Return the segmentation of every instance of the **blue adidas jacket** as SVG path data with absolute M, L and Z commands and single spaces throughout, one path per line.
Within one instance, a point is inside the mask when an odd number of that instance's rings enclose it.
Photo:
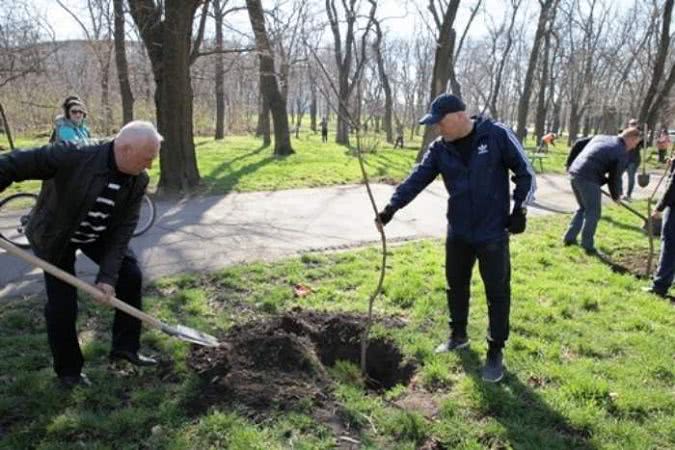
M 513 196 L 515 205 L 524 205 L 532 201 L 536 185 L 534 172 L 519 142 L 510 129 L 499 123 L 480 117 L 473 117 L 476 122 L 474 146 L 468 165 L 465 165 L 452 143 L 439 138 L 430 145 L 422 160 L 397 188 L 390 201 L 390 205 L 397 210 L 404 207 L 440 174 L 449 194 L 447 216 L 449 238 L 457 238 L 473 244 L 479 244 L 507 238 L 508 219 L 510 214 L 509 169 L 514 173 L 513 180 L 515 184 Z

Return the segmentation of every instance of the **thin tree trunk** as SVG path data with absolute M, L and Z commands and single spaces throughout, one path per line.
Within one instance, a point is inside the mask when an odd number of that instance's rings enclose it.
M 125 33 L 124 0 L 113 0 L 114 10 L 115 15 L 114 22 L 114 33 L 115 59 L 121 98 L 122 104 L 122 123 L 123 125 L 133 120 L 134 104 L 134 99 L 129 79 L 129 70 L 126 56 Z
M 454 34 L 453 25 L 459 6 L 460 0 L 451 0 L 443 14 L 443 20 L 439 24 L 438 35 L 436 41 L 436 49 L 432 74 L 430 94 L 432 99 L 446 91 L 450 72 L 449 66 L 455 62 L 452 59 L 454 51 Z M 420 161 L 430 142 L 437 136 L 434 128 L 426 125 L 422 145 L 417 156 L 417 161 Z M 433 5 L 432 1 L 429 5 Z
M 15 149 L 13 140 L 10 126 L 3 106 L 1 102 L 0 105 L 0 115 L 2 116 L 3 126 L 5 132 L 8 140 L 9 145 L 11 150 Z
M 529 106 L 535 70 L 536 68 L 542 40 L 546 31 L 546 27 L 551 8 L 555 5 L 557 6 L 557 0 L 540 0 L 541 8 L 536 31 L 532 48 L 530 54 L 527 71 L 523 85 L 523 92 L 520 97 L 518 104 L 517 127 L 517 137 L 522 142 L 525 136 Z
M 259 56 L 261 79 L 261 86 L 266 102 L 269 106 L 274 124 L 274 154 L 278 156 L 289 155 L 295 152 L 291 146 L 286 103 L 286 99 L 280 91 L 274 68 L 274 54 L 270 45 L 266 29 L 262 6 L 260 0 L 246 0 L 249 16 L 254 33 Z
M 215 139 L 220 140 L 224 138 L 225 107 L 224 94 L 224 63 L 222 53 L 215 56 L 215 89 L 216 111 Z M 221 0 L 213 0 L 214 9 L 216 38 L 216 51 L 223 51 L 223 14 Z
M 376 41 L 373 47 L 376 57 L 378 70 L 385 96 L 385 107 L 384 111 L 383 124 L 386 135 L 386 141 L 389 143 L 393 143 L 392 109 L 393 109 L 392 91 L 388 76 L 385 69 L 384 60 L 382 52 L 382 40 L 383 36 L 379 21 L 375 20 L 374 22 L 376 34 Z

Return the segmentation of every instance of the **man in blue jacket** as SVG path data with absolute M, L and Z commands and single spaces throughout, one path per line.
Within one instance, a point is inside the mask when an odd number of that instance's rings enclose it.
M 509 233 L 523 233 L 526 225 L 526 204 L 532 200 L 536 186 L 534 172 L 519 142 L 510 129 L 503 125 L 481 117 L 468 117 L 461 99 L 451 94 L 442 94 L 431 103 L 431 112 L 420 120 L 420 124 L 437 125 L 440 136 L 429 147 L 422 159 L 405 181 L 398 186 L 389 203 L 376 217 L 377 226 L 387 225 L 396 211 L 405 206 L 440 174 L 449 194 L 447 216 L 446 265 L 447 297 L 450 319 L 450 338 L 435 350 L 443 352 L 464 348 L 469 345 L 467 327 L 472 269 L 477 258 L 485 289 L 488 304 L 489 332 L 487 337 L 489 348 L 485 366 L 482 373 L 483 379 L 490 382 L 499 382 L 504 374 L 502 350 L 509 335 L 510 279 Z M 510 213 L 509 170 L 514 173 L 515 188 L 513 193 L 514 205 Z
M 628 158 L 628 152 L 635 149 L 640 140 L 640 131 L 636 128 L 626 128 L 619 136 L 599 135 L 593 138 L 584 148 L 568 169 L 572 189 L 579 206 L 573 218 L 563 239 L 565 245 L 571 245 L 576 243 L 577 236 L 581 231 L 581 245 L 587 253 L 593 254 L 597 253 L 594 243 L 594 236 L 601 213 L 601 186 L 607 182 L 613 199 L 617 201 L 621 198 L 622 190 L 622 182 L 621 177 Z
M 661 297 L 666 297 L 675 276 L 675 217 L 673 217 L 673 208 L 675 205 L 675 185 L 673 173 L 673 166 L 671 165 L 668 184 L 666 189 L 652 216 L 655 219 L 660 219 L 663 214 L 661 237 L 661 246 L 658 264 L 651 286 L 644 290 L 651 292 Z

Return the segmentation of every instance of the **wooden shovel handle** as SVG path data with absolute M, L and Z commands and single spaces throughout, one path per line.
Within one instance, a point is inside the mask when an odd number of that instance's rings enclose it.
M 29 253 L 17 247 L 4 239 L 0 238 L 0 248 L 34 266 L 38 267 L 65 282 L 89 294 L 99 303 L 113 307 L 122 311 L 134 317 L 155 328 L 163 329 L 166 325 L 156 318 L 147 314 L 140 310 L 124 302 L 113 296 L 108 296 L 94 286 L 70 274 L 48 262 Z

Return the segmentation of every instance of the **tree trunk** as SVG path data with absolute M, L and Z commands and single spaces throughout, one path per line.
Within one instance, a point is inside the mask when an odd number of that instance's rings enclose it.
M 260 0 L 246 0 L 249 16 L 254 33 L 259 57 L 261 77 L 261 88 L 272 115 L 275 139 L 274 146 L 274 154 L 278 156 L 289 155 L 294 153 L 291 145 L 286 104 L 286 99 L 280 91 L 274 68 L 274 54 L 268 39 L 262 7 Z
M 436 48 L 431 82 L 430 97 L 432 100 L 439 95 L 446 92 L 450 71 L 450 65 L 455 63 L 452 59 L 454 51 L 454 34 L 453 25 L 458 9 L 460 0 L 451 0 L 448 5 L 444 13 L 442 22 L 436 40 Z M 434 127 L 426 125 L 422 144 L 417 156 L 417 161 L 420 161 L 429 144 L 437 135 Z
M 216 110 L 215 139 L 220 140 L 224 138 L 225 107 L 224 94 L 224 63 L 222 53 L 215 56 L 215 90 Z M 215 21 L 216 43 L 216 51 L 223 51 L 223 12 L 220 0 L 213 0 Z
M 3 124 L 3 128 L 6 134 L 10 148 L 11 149 L 15 149 L 13 140 L 10 126 L 3 106 L 1 102 L 0 104 L 0 115 L 2 119 Z
M 577 140 L 580 127 L 581 115 L 579 111 L 579 107 L 578 103 L 572 103 L 571 105 L 569 119 L 569 127 L 568 146 L 570 146 Z
M 310 127 L 313 132 L 317 133 L 317 109 L 318 111 L 317 102 L 317 91 L 315 81 L 311 75 L 309 78 L 310 82 Z
M 101 102 L 104 112 L 103 119 L 104 117 L 104 129 L 106 134 L 110 134 L 111 128 L 113 124 L 112 111 L 110 100 L 110 90 L 109 86 L 110 80 L 110 54 L 107 54 L 108 58 L 101 66 L 100 80 L 101 94 Z
M 551 8 L 558 0 L 540 0 L 541 8 L 533 45 L 530 54 L 528 66 L 523 86 L 523 91 L 518 103 L 517 128 L 517 137 L 522 142 L 525 136 L 529 106 L 534 76 L 542 40 L 546 31 L 546 26 L 548 21 Z
M 140 31 L 151 62 L 156 85 L 155 96 L 158 130 L 164 137 L 160 152 L 160 171 L 159 188 L 160 192 L 172 194 L 190 191 L 199 184 L 200 179 L 193 140 L 192 109 L 192 92 L 190 72 L 190 55 L 193 20 L 200 0 L 165 0 L 163 10 L 151 0 L 129 0 L 132 17 Z
M 271 132 L 270 111 L 269 106 L 262 89 L 263 81 L 262 72 L 261 70 L 259 78 L 259 106 L 258 121 L 256 129 L 256 137 L 263 137 L 263 145 L 266 147 L 271 145 Z
M 662 27 L 658 50 L 654 67 L 653 74 L 642 105 L 640 110 L 639 119 L 641 123 L 647 122 L 648 117 L 650 110 L 654 108 L 652 103 L 657 93 L 658 86 L 663 76 L 665 68 L 665 64 L 669 49 L 670 39 L 670 29 L 673 6 L 674 6 L 674 0 L 665 0 Z M 652 114 L 653 121 L 655 114 Z
M 115 59 L 121 98 L 122 104 L 122 125 L 123 125 L 133 120 L 134 99 L 129 79 L 129 73 L 125 45 L 125 31 L 124 0 L 113 0 L 115 17 L 114 22 L 114 35 Z
M 549 79 L 549 61 L 551 41 L 550 28 L 545 34 L 545 39 L 543 59 L 541 66 L 537 104 L 535 123 L 535 143 L 538 144 L 545 133 L 546 119 L 547 115 L 546 106 L 546 96 Z M 549 28 L 553 26 L 550 20 L 549 22 Z
M 377 66 L 385 97 L 385 104 L 383 121 L 383 125 L 386 136 L 386 142 L 393 143 L 394 139 L 393 135 L 392 116 L 393 103 L 392 98 L 392 91 L 388 76 L 385 69 L 384 60 L 382 52 L 382 41 L 383 36 L 379 22 L 376 19 L 374 22 L 376 34 L 376 42 L 374 43 L 373 48 L 377 61 Z

